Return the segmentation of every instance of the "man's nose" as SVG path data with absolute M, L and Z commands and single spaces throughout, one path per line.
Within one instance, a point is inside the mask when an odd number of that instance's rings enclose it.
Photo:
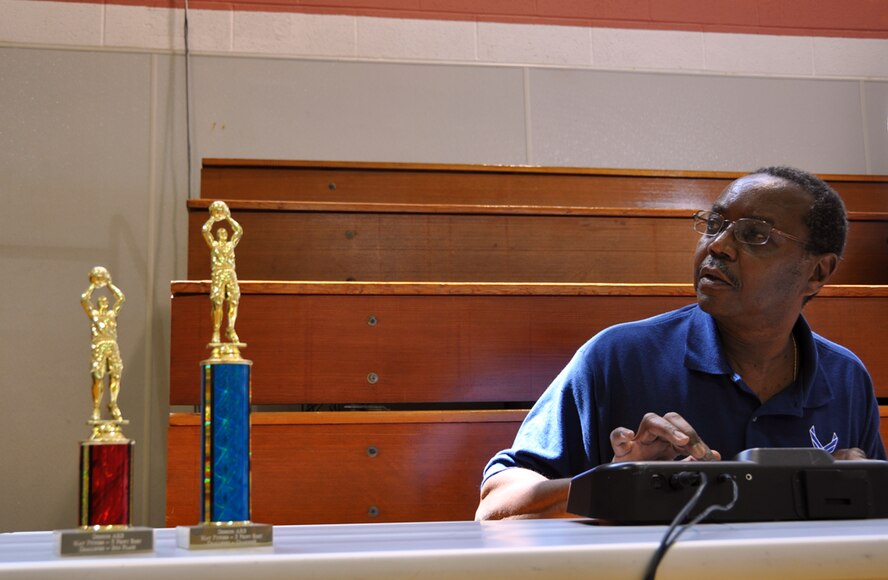
M 730 222 L 717 234 L 709 238 L 708 246 L 709 252 L 724 255 L 732 255 L 732 252 L 736 251 L 736 245 L 737 241 L 734 235 L 734 230 L 735 222 Z

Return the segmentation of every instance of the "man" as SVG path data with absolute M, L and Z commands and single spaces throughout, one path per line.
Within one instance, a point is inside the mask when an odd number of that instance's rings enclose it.
M 91 366 L 93 409 L 92 421 L 101 421 L 101 408 L 106 370 L 109 375 L 109 402 L 108 407 L 114 421 L 122 421 L 122 415 L 117 403 L 123 366 L 117 341 L 117 317 L 125 298 L 121 290 L 112 283 L 110 273 L 103 267 L 99 266 L 92 269 L 89 276 L 90 285 L 81 298 L 81 303 L 91 323 Z M 115 298 L 115 304 L 109 309 L 108 297 L 100 296 L 97 300 L 97 306 L 93 307 L 91 300 L 93 292 L 100 287 L 107 287 Z
M 838 194 L 816 176 L 791 168 L 771 166 L 732 182 L 708 210 L 694 214 L 694 229 L 702 235 L 695 252 L 694 276 L 697 304 L 645 320 L 615 326 L 601 332 L 584 345 L 538 401 L 521 426 L 512 448 L 496 454 L 485 469 L 476 519 L 565 516 L 570 478 L 601 463 L 646 460 L 716 460 L 752 447 L 824 447 L 839 459 L 886 458 L 878 427 L 878 407 L 871 380 L 860 359 L 846 349 L 813 333 L 801 313 L 804 304 L 819 292 L 839 263 L 846 239 L 847 221 L 844 206 Z
M 212 315 L 213 331 L 211 343 L 220 343 L 221 326 L 223 315 L 223 304 L 227 296 L 229 305 L 226 335 L 231 343 L 240 343 L 235 329 L 240 293 L 235 267 L 235 255 L 234 250 L 243 235 L 243 229 L 237 221 L 232 218 L 228 207 L 224 202 L 214 201 L 209 207 L 210 217 L 202 228 L 202 234 L 211 251 L 211 284 L 210 297 L 212 305 Z M 212 225 L 219 221 L 227 221 L 232 229 L 232 236 L 229 242 L 227 229 L 220 227 L 217 231 L 215 239 L 212 234 Z

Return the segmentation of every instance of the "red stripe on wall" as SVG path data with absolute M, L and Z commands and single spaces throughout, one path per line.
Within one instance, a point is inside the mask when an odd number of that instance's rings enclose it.
M 228 0 L 190 0 L 191 9 L 294 12 L 399 18 L 457 20 L 538 24 L 761 34 L 875 38 L 888 38 L 888 0 Z M 184 0 L 56 0 L 58 1 L 174 8 L 184 8 Z

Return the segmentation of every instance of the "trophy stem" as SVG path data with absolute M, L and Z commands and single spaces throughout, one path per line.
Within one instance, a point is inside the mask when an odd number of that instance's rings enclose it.
M 217 362 L 211 360 L 202 362 L 202 392 L 201 463 L 203 479 L 201 490 L 201 523 L 235 522 L 248 523 L 251 517 L 250 492 L 250 381 L 251 361 L 241 359 L 236 361 Z
M 80 470 L 81 468 L 79 524 L 83 527 L 106 526 L 131 526 L 133 498 L 132 490 L 133 474 L 133 457 L 134 441 L 125 440 L 112 442 L 98 441 L 81 441 Z

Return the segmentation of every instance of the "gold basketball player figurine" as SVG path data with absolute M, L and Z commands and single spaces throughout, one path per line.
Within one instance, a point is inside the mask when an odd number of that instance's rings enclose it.
M 240 342 L 235 329 L 240 293 L 235 267 L 235 248 L 242 237 L 243 230 L 240 224 L 232 218 L 228 206 L 222 201 L 213 201 L 209 207 L 210 217 L 202 228 L 202 234 L 210 249 L 211 257 L 211 281 L 210 298 L 212 305 L 213 334 L 209 346 L 212 350 L 212 359 L 240 359 L 239 347 L 246 347 L 245 343 Z M 221 342 L 221 329 L 223 317 L 223 306 L 227 299 L 228 304 L 226 336 L 228 342 Z M 212 230 L 214 223 L 226 220 L 232 231 L 230 239 L 227 230 L 223 227 L 217 228 L 215 238 Z
M 117 317 L 125 298 L 123 292 L 112 283 L 110 274 L 106 268 L 98 266 L 90 270 L 89 277 L 90 285 L 81 297 L 81 303 L 91 323 L 91 366 L 93 409 L 90 422 L 93 426 L 91 440 L 114 440 L 125 439 L 120 429 L 121 425 L 129 423 L 122 416 L 117 403 L 123 366 L 117 341 Z M 109 399 L 108 408 L 112 418 L 108 420 L 102 420 L 101 406 L 106 372 L 109 376 Z M 106 286 L 114 298 L 114 304 L 110 308 L 107 296 L 100 296 L 95 307 L 92 302 L 92 295 L 95 290 Z

